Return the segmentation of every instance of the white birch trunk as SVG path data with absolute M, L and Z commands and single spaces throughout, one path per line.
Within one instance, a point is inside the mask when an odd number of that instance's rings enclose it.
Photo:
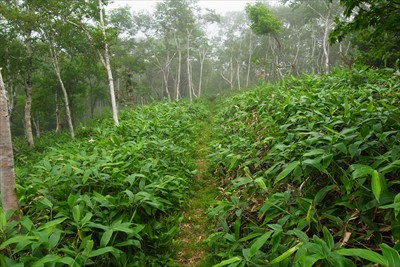
M 206 55 L 206 49 L 203 47 L 201 51 L 199 51 L 200 67 L 199 81 L 198 90 L 198 97 L 201 97 L 202 91 L 202 85 L 203 75 L 204 63 Z
M 49 47 L 52 60 L 53 66 L 63 94 L 65 106 L 65 110 L 67 119 L 67 122 L 69 127 L 71 138 L 74 139 L 75 137 L 74 127 L 72 122 L 72 118 L 69 104 L 68 95 L 61 76 L 61 73 L 58 60 L 55 49 L 53 44 L 49 39 Z
M 252 47 L 252 32 L 250 32 L 249 41 L 249 49 L 248 64 L 246 80 L 246 87 L 250 86 L 249 85 L 250 80 L 251 64 L 252 56 L 253 52 Z
M 28 145 L 30 147 L 34 147 L 34 142 L 32 128 L 31 118 L 32 98 L 32 46 L 30 38 L 30 33 L 27 41 L 26 44 L 28 55 L 29 66 L 28 67 L 27 76 L 25 82 L 25 98 L 24 119 L 25 135 L 27 139 Z
M 58 133 L 60 132 L 62 127 L 61 126 L 61 116 L 59 107 L 58 94 L 56 91 L 55 98 L 55 109 L 56 123 L 56 127 L 55 132 Z
M 238 89 L 241 90 L 241 86 L 240 73 L 240 63 L 238 59 L 236 63 L 237 63 L 236 73 L 237 79 L 237 81 Z
M 16 193 L 16 187 L 14 167 L 13 149 L 12 145 L 10 125 L 8 110 L 7 95 L 1 73 L 1 68 L 0 71 L 0 175 L 1 185 L 0 187 L 2 199 L 2 207 L 4 212 L 11 210 L 19 211 L 17 196 Z M 19 216 L 15 215 L 12 219 L 15 219 Z
M 179 100 L 180 94 L 180 84 L 181 76 L 182 58 L 182 54 L 180 41 L 175 34 L 175 39 L 178 55 L 178 66 L 176 82 L 176 100 Z
M 186 61 L 187 67 L 187 74 L 188 86 L 189 100 L 191 103 L 193 99 L 192 92 L 193 92 L 192 85 L 191 77 L 190 62 L 190 38 L 191 32 L 187 29 L 187 49 Z
M 327 16 L 325 19 L 325 25 L 323 43 L 324 61 L 324 68 L 325 74 L 329 74 L 330 70 L 329 50 L 329 40 L 328 42 L 330 27 L 330 15 L 331 11 L 330 8 Z
M 103 8 L 101 0 L 99 0 L 100 22 L 100 24 L 102 32 L 104 44 L 104 57 L 103 57 L 100 52 L 100 58 L 106 70 L 109 84 L 109 88 L 111 101 L 113 118 L 115 124 L 118 125 L 119 123 L 118 116 L 118 112 L 115 94 L 113 76 L 110 61 L 109 48 L 106 39 L 106 34 L 104 21 L 103 14 Z

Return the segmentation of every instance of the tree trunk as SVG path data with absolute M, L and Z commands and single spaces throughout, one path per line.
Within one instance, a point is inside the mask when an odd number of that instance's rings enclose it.
M 33 66 L 32 61 L 32 46 L 30 38 L 26 41 L 26 45 L 28 54 L 28 65 L 27 76 L 25 82 L 25 101 L 24 120 L 24 124 L 25 134 L 28 144 L 29 147 L 34 147 L 34 142 L 32 130 L 31 116 L 32 98 L 32 70 Z
M 192 30 L 187 29 L 187 61 L 187 75 L 188 83 L 189 99 L 191 103 L 193 99 L 193 97 L 197 97 L 194 88 L 192 71 L 192 67 L 190 57 L 190 39 Z
M 230 89 L 233 90 L 234 86 L 233 77 L 234 79 L 234 74 L 233 59 L 231 55 L 230 59 L 230 63 L 229 65 L 230 71 L 229 69 L 230 75 L 229 80 L 228 78 L 224 76 L 223 72 L 220 73 L 221 76 L 226 82 L 230 84 Z
M 180 92 L 180 83 L 181 75 L 182 55 L 180 41 L 175 35 L 175 39 L 178 55 L 178 68 L 177 72 L 176 89 L 176 100 L 179 100 Z
M 2 205 L 3 211 L 15 210 L 19 211 L 18 204 L 16 193 L 16 187 L 14 167 L 13 150 L 11 137 L 10 124 L 8 112 L 7 94 L 4 85 L 1 73 L 0 71 L 0 173 L 1 187 Z M 17 218 L 16 214 L 13 218 Z
M 249 49 L 248 64 L 246 80 L 246 87 L 250 86 L 249 85 L 250 78 L 251 64 L 252 56 L 253 52 L 252 47 L 252 32 L 250 32 L 249 41 Z
M 55 128 L 56 133 L 58 133 L 60 132 L 62 128 L 61 123 L 61 117 L 60 113 L 58 97 L 58 93 L 56 91 L 55 98 L 55 108 L 56 124 L 56 130 Z
M 165 91 L 167 95 L 168 100 L 169 102 L 171 101 L 171 97 L 168 86 L 169 69 L 169 66 L 168 68 L 162 69 L 163 77 L 163 79 Z
M 71 138 L 74 139 L 75 137 L 74 127 L 73 126 L 68 97 L 68 95 L 62 79 L 61 77 L 61 73 L 58 60 L 54 46 L 50 40 L 49 39 L 49 44 L 50 52 L 54 69 L 55 72 L 63 93 L 65 105 L 65 110 L 68 124 L 70 132 Z
M 237 65 L 236 63 L 237 67 L 236 69 L 237 83 L 238 89 L 241 90 L 241 86 L 240 75 L 240 64 L 239 60 L 236 61 Z
M 329 42 L 328 42 L 330 27 L 330 11 L 331 13 L 330 9 L 329 12 L 326 18 L 325 19 L 325 26 L 323 42 L 324 61 L 324 68 L 325 74 L 329 74 L 330 69 L 329 52 Z
M 192 83 L 191 79 L 190 60 L 190 33 L 188 29 L 187 30 L 187 53 L 186 57 L 187 71 L 188 89 L 189 97 L 189 101 L 192 102 Z
M 39 119 L 35 118 L 37 119 L 33 118 L 32 121 L 33 121 L 33 125 L 35 129 L 36 135 L 36 137 L 40 137 L 40 126 Z
M 204 67 L 204 63 L 207 51 L 206 52 L 206 48 L 202 47 L 201 51 L 199 51 L 200 67 L 199 83 L 198 88 L 198 97 L 201 97 L 202 89 L 203 71 Z
M 102 31 L 103 38 L 104 44 L 104 57 L 99 56 L 107 72 L 109 87 L 110 94 L 112 107 L 112 111 L 114 123 L 117 125 L 119 124 L 118 115 L 118 111 L 116 101 L 114 86 L 113 77 L 111 66 L 110 62 L 109 49 L 106 39 L 106 36 L 104 20 L 103 15 L 103 8 L 101 0 L 99 0 L 100 23 Z

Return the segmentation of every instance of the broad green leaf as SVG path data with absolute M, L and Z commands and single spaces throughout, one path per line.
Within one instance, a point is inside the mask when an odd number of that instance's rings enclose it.
M 39 202 L 45 206 L 49 207 L 51 210 L 53 206 L 53 204 L 49 199 L 45 198 L 44 198 L 39 201 Z
M 267 187 L 263 179 L 264 178 L 259 178 L 261 177 L 257 178 L 253 181 L 257 184 L 257 186 L 260 188 L 265 191 L 268 191 Z
M 298 243 L 297 245 L 289 249 L 279 256 L 271 261 L 270 264 L 273 264 L 278 263 L 286 259 L 292 255 L 292 254 L 298 250 L 298 248 L 304 243 Z
M 128 233 L 126 234 L 130 234 L 134 233 L 133 229 L 131 227 L 132 224 L 128 222 L 121 223 L 123 222 L 119 221 L 116 221 L 118 222 L 114 222 L 111 226 L 111 229 L 114 231 L 118 231 Z
M 371 188 L 376 200 L 379 202 L 380 197 L 381 193 L 381 185 L 380 176 L 379 174 L 375 169 L 372 173 Z
M 273 232 L 271 231 L 264 234 L 260 237 L 256 239 L 256 240 L 251 246 L 249 251 L 250 253 L 250 257 L 253 257 L 260 249 L 266 242 L 270 236 L 271 236 Z
M 373 263 L 379 264 L 383 266 L 388 266 L 387 264 L 387 260 L 381 255 L 377 253 L 370 250 L 365 249 L 349 248 L 344 248 L 336 250 L 336 253 L 345 256 L 359 257 L 370 261 Z
M 91 222 L 88 222 L 87 226 L 88 226 L 101 229 L 105 231 L 109 229 L 110 229 L 110 227 L 105 225 L 100 224 Z
M 243 237 L 244 238 L 239 239 L 239 242 L 244 242 L 249 240 L 254 239 L 254 238 L 262 235 L 262 233 L 259 233 L 255 232 L 257 233 L 252 233 Z
M 394 249 L 386 244 L 384 243 L 383 243 L 379 245 L 382 251 L 383 255 L 387 261 L 389 267 L 394 266 L 400 266 L 400 259 L 399 252 Z
M 374 110 L 374 105 L 372 100 L 371 99 L 367 107 L 367 112 L 372 113 Z
M 302 161 L 303 166 L 306 165 L 310 165 L 316 169 L 323 173 L 328 174 L 326 170 L 321 164 L 322 157 L 317 157 L 319 158 L 311 159 L 307 159 Z
M 350 118 L 350 107 L 349 103 L 348 98 L 349 97 L 345 96 L 344 103 L 344 112 L 345 118 Z
M 60 218 L 46 223 L 45 224 L 40 226 L 38 229 L 38 231 L 52 227 L 54 227 L 60 224 L 67 219 L 65 216 L 64 218 Z
M 131 240 L 133 239 L 129 240 L 115 244 L 113 244 L 114 247 L 118 247 L 131 246 L 135 246 L 135 247 L 140 249 L 141 247 L 141 243 L 137 240 Z
M 332 146 L 337 149 L 342 153 L 345 154 L 349 153 L 348 152 L 346 145 L 343 143 L 337 143 Z
M 31 245 L 36 243 L 36 244 L 40 242 L 40 238 L 36 238 L 38 239 L 30 240 L 26 240 L 19 242 L 17 242 L 15 248 L 13 249 L 13 253 L 19 253 L 21 251 L 25 251 L 23 250 L 29 251 L 31 249 Z
M 81 224 L 83 225 L 87 224 L 91 219 L 93 216 L 94 215 L 90 212 L 88 212 L 84 217 L 83 219 L 82 217 Z
M 386 205 L 381 206 L 378 208 L 384 209 L 388 209 L 393 208 L 395 210 L 400 210 L 400 202 L 396 202 L 398 203 L 394 203 Z
M 121 253 L 121 251 L 112 247 L 103 247 L 105 248 L 101 248 L 96 250 L 91 251 L 89 255 L 90 258 L 100 256 L 98 255 L 102 255 L 108 253 Z
M 33 267 L 44 267 L 45 265 L 45 263 L 53 262 L 57 262 L 61 257 L 57 255 L 53 255 L 49 254 L 51 255 L 47 255 L 34 263 L 32 266 Z
M 285 168 L 275 179 L 275 183 L 276 183 L 283 179 L 288 175 L 298 166 L 300 162 L 299 161 L 295 161 L 290 163 L 285 167 Z
M 84 256 L 89 257 L 90 257 L 90 255 L 93 249 L 94 243 L 94 241 L 86 238 L 86 240 L 85 238 L 81 245 L 83 247 L 84 251 L 82 253 Z
M 383 209 L 393 208 L 394 210 L 394 212 L 397 219 L 397 217 L 400 212 L 400 193 L 398 193 L 394 198 L 393 203 L 391 204 L 386 205 L 382 206 L 379 207 Z
M 318 155 L 322 155 L 326 152 L 322 149 L 312 149 L 314 150 L 310 150 L 303 154 L 303 157 L 309 157 Z
M 53 232 L 50 236 L 48 240 L 49 246 L 51 249 L 55 248 L 60 240 L 61 236 L 61 230 L 58 230 L 57 228 L 57 230 Z
M 307 266 L 314 266 L 315 263 L 322 259 L 324 259 L 324 256 L 316 254 L 305 254 L 307 255 L 302 255 L 298 260 L 297 262 L 301 265 L 298 265 L 303 267 Z
M 385 174 L 383 173 L 394 171 L 400 169 L 400 160 L 395 160 L 397 161 L 392 162 L 389 164 L 380 169 L 379 172 Z
M 318 205 L 324 198 L 328 192 L 338 187 L 335 185 L 324 186 L 321 190 L 317 191 L 319 192 L 315 195 L 314 200 L 314 205 Z
M 240 236 L 241 221 L 241 217 L 237 218 L 233 226 L 235 235 L 235 239 L 238 240 L 239 240 Z
M 20 219 L 20 222 L 24 228 L 28 231 L 30 231 L 34 228 L 34 224 L 33 223 L 29 218 L 25 216 Z
M 352 178 L 355 179 L 356 179 L 367 176 L 372 174 L 373 170 L 370 166 L 366 165 L 359 164 L 355 164 L 350 167 L 354 169 L 354 170 L 352 174 Z
M 323 128 L 330 132 L 331 133 L 335 135 L 340 135 L 340 133 L 324 125 Z
M 324 240 L 326 243 L 329 249 L 332 250 L 334 247 L 334 243 L 335 245 L 333 237 L 329 231 L 326 227 L 323 227 L 323 232 Z
M 212 266 L 215 267 L 220 267 L 228 265 L 242 260 L 242 258 L 237 256 L 235 257 L 233 257 L 229 259 L 223 261 L 218 264 Z
M 64 258 L 60 258 L 58 261 L 59 263 L 63 263 L 69 266 L 73 266 L 76 262 L 75 259 L 74 259 L 70 257 L 62 257 Z
M 305 243 L 309 242 L 309 238 L 307 234 L 304 232 L 296 228 L 297 229 L 290 230 L 286 233 L 291 234 L 293 234 L 297 236 L 301 242 Z
M 104 232 L 100 241 L 100 246 L 103 247 L 107 246 L 109 242 L 110 238 L 111 239 L 113 232 L 113 230 L 111 229 L 109 229 Z
M 348 146 L 348 150 L 351 157 L 352 158 L 354 158 L 360 150 L 360 145 L 365 141 L 357 141 Z
M 28 241 L 33 240 L 37 240 L 37 238 L 33 236 L 16 236 L 4 241 L 0 246 L 0 250 L 1 250 L 10 245 L 10 244 L 19 243 L 30 245 L 28 244 L 32 243 Z
M 1 207 L 0 208 L 0 226 L 3 232 L 6 228 L 7 222 L 6 215 L 3 211 Z
M 80 207 L 79 205 L 75 205 L 72 209 L 73 218 L 76 223 L 80 223 L 81 214 L 80 211 Z
M 75 203 L 75 196 L 71 194 L 68 196 L 67 202 L 70 208 L 72 208 Z
M 237 188 L 243 185 L 249 184 L 254 182 L 253 179 L 246 177 L 239 177 L 235 179 L 232 182 L 233 185 L 230 187 L 233 189 Z

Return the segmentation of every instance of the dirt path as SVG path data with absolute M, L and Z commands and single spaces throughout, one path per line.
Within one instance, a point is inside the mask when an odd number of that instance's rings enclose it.
M 208 223 L 206 212 L 211 203 L 219 194 L 216 183 L 208 173 L 208 164 L 205 158 L 208 153 L 207 148 L 210 136 L 210 128 L 211 123 L 206 123 L 202 132 L 198 152 L 197 158 L 195 161 L 197 168 L 197 173 L 195 181 L 193 181 L 193 189 L 187 206 L 183 212 L 183 219 L 180 225 L 180 232 L 175 240 L 178 249 L 177 258 L 179 266 L 186 267 L 192 267 L 211 266 L 211 259 L 207 257 L 206 248 L 204 241 L 209 235 Z

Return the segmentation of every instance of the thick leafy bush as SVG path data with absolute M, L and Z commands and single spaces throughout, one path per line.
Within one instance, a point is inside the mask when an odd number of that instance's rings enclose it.
M 377 263 L 383 266 L 400 266 L 398 251 L 400 247 L 400 187 L 398 178 L 400 173 L 400 94 L 400 74 L 391 70 L 354 70 L 350 71 L 337 71 L 327 76 L 315 77 L 311 75 L 287 79 L 278 84 L 263 86 L 228 100 L 218 116 L 216 133 L 210 157 L 212 171 L 221 177 L 223 186 L 222 199 L 209 212 L 209 216 L 216 221 L 217 232 L 208 239 L 222 262 L 217 266 L 264 266 L 268 263 L 272 266 L 314 266 L 353 266 L 368 262 Z

